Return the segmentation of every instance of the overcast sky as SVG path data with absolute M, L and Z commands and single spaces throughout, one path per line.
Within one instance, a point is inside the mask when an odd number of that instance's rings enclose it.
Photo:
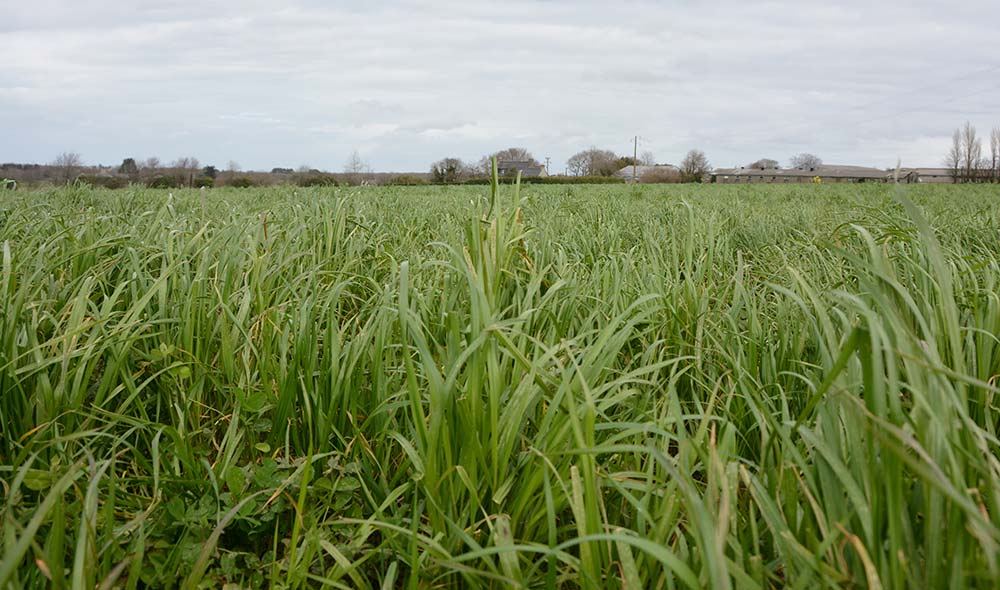
M 552 157 L 552 173 L 563 171 L 567 157 L 591 145 L 628 154 L 633 134 L 640 136 L 639 151 L 652 151 L 660 162 L 677 163 L 691 147 L 703 149 L 715 166 L 741 165 L 763 156 L 786 162 L 791 155 L 808 150 L 833 163 L 892 166 L 899 157 L 905 165 L 941 165 L 953 129 L 968 119 L 984 134 L 1000 122 L 1000 3 L 996 0 L 934 1 L 862 0 L 772 2 L 728 1 L 613 2 L 548 0 L 535 2 L 417 1 L 388 2 L 155 0 L 130 2 L 49 0 L 8 0 L 0 11 L 0 161 L 49 162 L 61 151 L 79 151 L 86 163 L 119 163 L 123 157 L 174 159 L 187 154 L 221 167 L 233 159 L 247 169 L 307 165 L 337 171 L 355 148 L 376 171 L 425 171 L 433 160 L 450 155 L 475 160 L 488 152 L 511 146 L 526 146 L 538 158 Z

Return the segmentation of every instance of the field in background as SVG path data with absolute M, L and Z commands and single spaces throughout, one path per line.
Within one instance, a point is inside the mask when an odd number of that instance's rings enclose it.
M 779 186 L 584 186 L 488 187 L 284 188 L 195 191 L 58 189 L 0 193 L 0 483 L 3 487 L 0 588 L 217 588 L 458 588 L 715 588 L 993 587 L 1000 583 L 1000 475 L 997 395 L 1000 360 L 1000 195 L 990 186 Z

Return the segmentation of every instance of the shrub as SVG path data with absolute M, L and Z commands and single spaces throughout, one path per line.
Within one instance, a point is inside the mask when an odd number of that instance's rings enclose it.
M 194 179 L 194 185 L 198 187 L 205 187 L 209 188 L 213 187 L 214 183 L 214 179 L 209 176 L 203 176 Z
M 459 182 L 461 178 L 467 175 L 469 171 L 467 166 L 460 158 L 446 158 L 432 164 L 430 171 L 431 177 L 434 183 L 450 184 Z
M 528 179 L 532 182 L 537 182 L 543 184 L 621 184 L 626 183 L 624 179 L 611 176 L 551 176 L 535 179 Z
M 411 174 L 404 174 L 393 177 L 388 184 L 398 186 L 417 186 L 430 184 L 427 179 Z
M 86 184 L 90 186 L 112 189 L 118 189 L 126 187 L 128 183 L 126 179 L 120 177 L 110 176 L 84 175 L 77 176 L 77 182 Z
M 182 179 L 171 175 L 157 175 L 146 181 L 147 187 L 160 189 L 171 188 L 179 188 L 182 184 Z
M 682 180 L 679 171 L 669 167 L 657 167 L 642 174 L 639 178 L 639 183 L 678 183 Z
M 254 186 L 254 181 L 250 178 L 246 176 L 241 176 L 229 179 L 226 184 L 229 186 L 239 188 L 249 188 Z
M 297 178 L 295 182 L 297 186 L 304 187 L 329 186 L 337 186 L 338 184 L 333 175 L 327 174 L 310 174 L 310 175 Z
M 521 184 L 622 184 L 626 181 L 620 178 L 603 176 L 550 176 L 544 177 L 521 178 Z M 464 184 L 477 185 L 486 184 L 490 184 L 490 178 L 474 178 L 464 182 Z M 509 184 L 515 182 L 515 178 L 503 177 L 499 179 L 502 184 Z

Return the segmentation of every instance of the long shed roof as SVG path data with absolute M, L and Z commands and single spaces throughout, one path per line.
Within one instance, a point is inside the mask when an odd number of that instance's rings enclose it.
M 713 174 L 728 176 L 764 176 L 787 177 L 813 177 L 858 178 L 886 178 L 887 171 L 876 168 L 846 165 L 822 165 L 814 168 L 802 169 L 772 169 L 764 170 L 748 168 L 722 168 L 714 170 Z

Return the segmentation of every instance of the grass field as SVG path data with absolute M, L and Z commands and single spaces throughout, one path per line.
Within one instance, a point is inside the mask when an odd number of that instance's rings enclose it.
M 1000 411 L 996 399 L 1000 358 L 1000 193 L 990 186 L 652 186 L 606 186 L 478 187 L 210 190 L 203 200 L 197 191 L 54 189 L 0 193 L 0 483 L 3 489 L 0 588 L 704 588 L 985 588 L 1000 585 Z

